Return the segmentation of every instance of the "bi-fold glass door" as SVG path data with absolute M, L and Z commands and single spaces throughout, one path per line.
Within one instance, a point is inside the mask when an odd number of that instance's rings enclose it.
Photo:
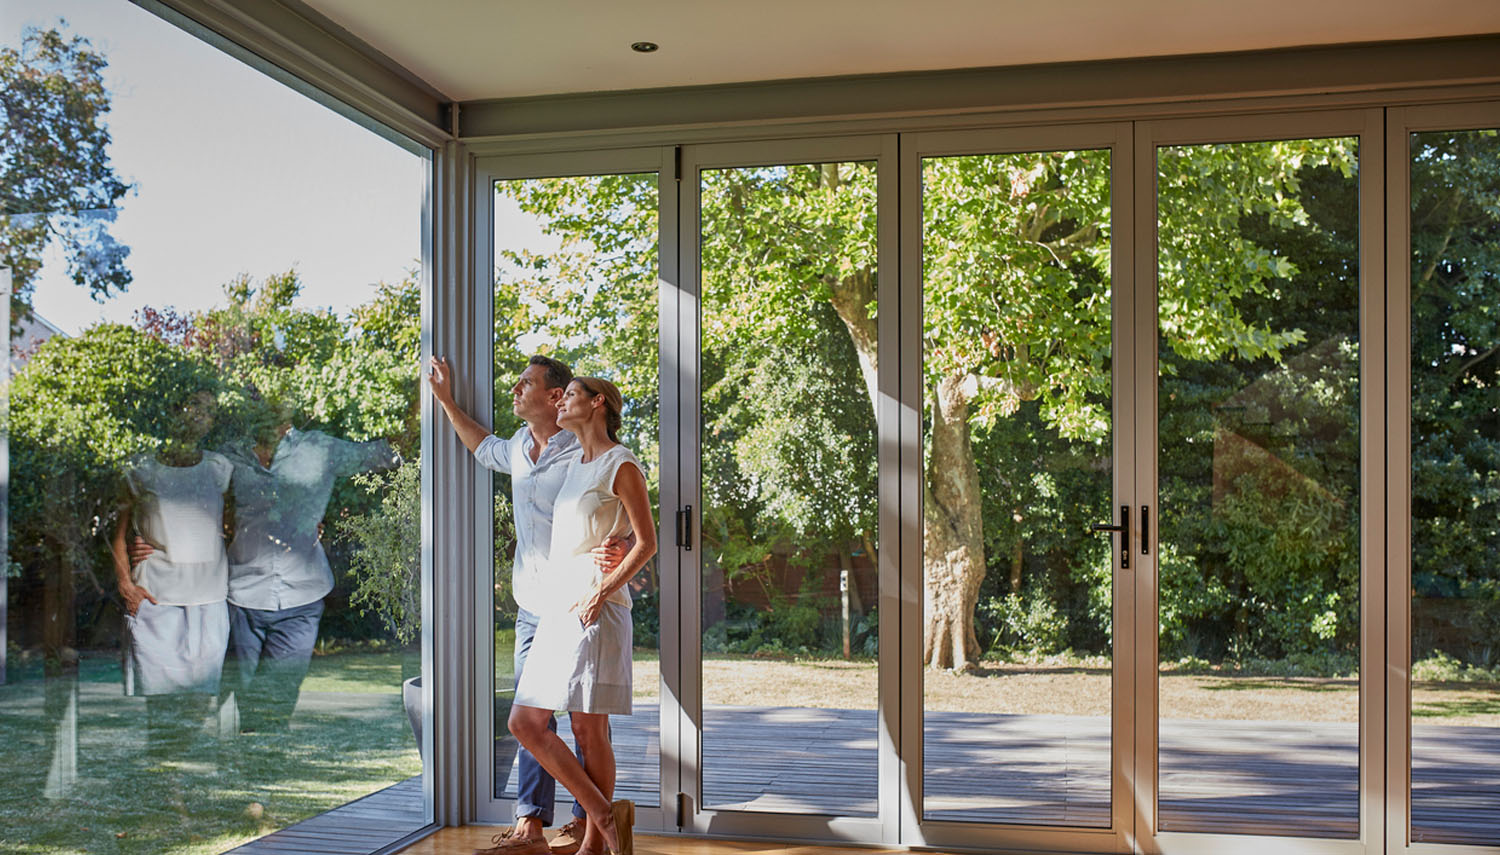
M 643 463 L 654 503 L 666 508 L 677 501 L 677 456 L 662 453 L 661 426 L 676 419 L 676 397 L 659 395 L 661 375 L 676 375 L 675 324 L 660 321 L 676 309 L 676 190 L 671 149 L 653 148 L 560 155 L 514 156 L 480 160 L 476 176 L 475 218 L 481 234 L 490 235 L 474 263 L 491 287 L 475 317 L 475 340 L 494 344 L 474 356 L 473 365 L 455 365 L 458 381 L 474 390 L 475 417 L 490 423 L 497 437 L 520 439 L 531 427 L 513 397 L 531 356 L 541 354 L 569 364 L 575 376 L 599 376 L 614 382 L 625 398 L 620 438 Z M 499 471 L 477 484 L 476 555 L 494 557 L 489 572 L 476 573 L 476 624 L 483 634 L 476 645 L 474 678 L 483 698 L 475 718 L 478 817 L 483 821 L 507 825 L 520 813 L 540 815 L 555 827 L 569 822 L 572 799 L 563 788 L 549 786 L 506 728 L 514 688 L 534 627 L 526 594 L 512 584 L 512 563 L 545 560 L 548 548 L 534 521 L 550 513 L 550 499 L 527 482 L 513 483 L 511 472 Z M 668 515 L 658 534 L 661 552 L 629 585 L 633 603 L 633 715 L 611 717 L 615 797 L 635 801 L 637 827 L 643 830 L 674 828 L 676 777 L 677 714 L 669 693 L 677 672 L 676 608 L 678 571 Z M 567 716 L 558 716 L 558 733 L 572 745 Z
M 1382 849 L 1384 528 L 1379 516 L 1385 481 L 1384 301 L 1380 271 L 1381 111 L 1144 123 L 1137 125 L 1137 403 L 1136 467 L 1143 523 L 1151 521 L 1135 591 L 1139 667 L 1135 692 L 1137 840 L 1146 852 L 1232 851 L 1369 852 Z
M 1131 592 L 1139 563 L 1134 516 L 1132 322 L 1132 133 L 1126 123 L 1017 131 L 911 134 L 902 139 L 902 388 L 907 404 L 901 428 L 907 478 L 903 483 L 903 581 L 917 605 L 903 613 L 903 696 L 905 841 L 926 845 L 1129 852 L 1133 737 Z
M 683 580 L 681 601 L 681 825 L 694 832 L 878 841 L 895 839 L 892 730 L 898 690 L 894 665 L 896 606 L 897 368 L 895 290 L 895 136 L 684 147 L 681 154 L 681 401 L 679 428 L 683 485 L 677 512 Z
M 652 457 L 661 524 L 658 575 L 638 590 L 637 715 L 617 723 L 622 791 L 644 805 L 642 827 L 698 833 L 1026 850 L 1365 853 L 1403 846 L 1446 854 L 1496 845 L 1495 664 L 1491 655 L 1495 495 L 1494 322 L 1500 110 L 1446 107 L 741 143 L 501 160 L 480 179 L 530 225 L 495 207 L 495 366 L 482 383 L 503 401 L 501 329 L 530 325 L 511 355 L 549 345 L 636 388 L 634 440 Z M 505 695 L 502 553 L 483 588 L 496 622 L 495 653 L 476 672 Z M 497 758 L 489 818 L 506 822 L 515 784 Z M 494 715 L 485 746 L 503 743 L 503 716 Z
M 1390 533 L 1387 654 L 1391 673 L 1409 678 L 1405 685 L 1394 682 L 1387 700 L 1387 851 L 1440 854 L 1494 852 L 1500 844 L 1500 662 L 1495 641 L 1500 631 L 1500 409 L 1500 158 L 1500 103 L 1398 108 L 1388 112 L 1386 140 L 1388 302 L 1391 478 L 1386 523 Z

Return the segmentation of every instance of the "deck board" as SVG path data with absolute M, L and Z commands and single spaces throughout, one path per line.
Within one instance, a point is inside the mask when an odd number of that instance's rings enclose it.
M 425 826 L 422 778 L 418 775 L 230 850 L 233 855 L 364 855 L 393 844 Z

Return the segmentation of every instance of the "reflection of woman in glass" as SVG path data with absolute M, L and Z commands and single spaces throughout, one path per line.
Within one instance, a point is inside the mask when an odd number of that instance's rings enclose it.
M 558 405 L 558 425 L 577 435 L 583 454 L 570 465 L 555 503 L 548 574 L 553 599 L 541 618 L 526 668 L 519 680 L 509 722 L 511 732 L 574 797 L 587 813 L 588 826 L 579 855 L 629 851 L 634 807 L 627 801 L 611 803 L 617 769 L 608 731 L 609 714 L 628 715 L 632 712 L 632 602 L 626 584 L 656 552 L 655 528 L 643 468 L 632 452 L 618 441 L 623 397 L 612 383 L 598 378 L 574 378 Z M 617 567 L 605 574 L 597 568 L 591 551 L 609 538 L 633 534 L 636 542 Z M 546 725 L 554 710 L 567 710 L 583 764 Z
M 160 760 L 185 746 L 187 735 L 203 720 L 217 691 L 229 634 L 227 603 L 228 564 L 225 543 L 225 497 L 233 466 L 223 455 L 199 449 L 214 420 L 214 394 L 204 389 L 187 395 L 164 443 L 155 455 L 138 457 L 124 476 L 125 495 L 111 544 L 118 586 L 127 610 L 126 693 L 146 696 L 148 749 Z M 132 530 L 154 547 L 151 555 L 132 568 L 126 555 L 126 533 Z

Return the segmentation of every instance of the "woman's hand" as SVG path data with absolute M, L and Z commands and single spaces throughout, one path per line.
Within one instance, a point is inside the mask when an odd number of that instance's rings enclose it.
M 159 604 L 147 589 L 128 581 L 120 583 L 119 588 L 120 593 L 125 602 L 127 613 L 132 616 L 136 615 L 142 601 L 149 600 L 155 605 Z
M 587 627 L 597 622 L 602 611 L 605 598 L 602 590 L 596 582 L 590 589 L 589 593 L 573 604 L 568 610 L 576 614 L 582 626 Z

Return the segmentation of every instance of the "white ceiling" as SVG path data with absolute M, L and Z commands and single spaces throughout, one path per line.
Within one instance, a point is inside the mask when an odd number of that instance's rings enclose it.
M 996 66 L 1422 38 L 1500 32 L 1500 2 L 1493 0 L 1009 0 L 516 0 L 303 0 L 455 101 L 553 94 L 919 70 Z M 628 47 L 637 40 L 658 42 L 659 52 L 639 55 Z

